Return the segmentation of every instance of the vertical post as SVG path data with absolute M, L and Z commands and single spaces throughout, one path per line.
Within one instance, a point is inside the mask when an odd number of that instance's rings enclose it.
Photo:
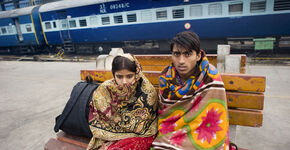
M 224 73 L 225 71 L 225 57 L 230 54 L 230 45 L 218 45 L 217 56 L 217 68 L 220 73 Z
M 227 60 L 229 61 L 226 61 L 226 58 L 230 58 L 232 57 L 229 57 L 230 51 L 230 45 L 218 45 L 217 56 L 217 68 L 220 73 L 224 73 L 229 71 L 231 72 L 230 70 L 233 68 L 229 67 L 229 66 L 228 62 L 229 64 L 230 59 Z M 235 125 L 230 125 L 229 128 L 229 133 L 230 141 L 235 143 L 236 133 L 237 126 Z M 237 66 L 240 67 L 240 66 L 241 65 Z M 234 66 L 236 65 L 231 65 Z
M 112 68 L 112 62 L 113 60 L 116 56 L 124 54 L 124 52 L 122 48 L 112 48 L 108 56 L 106 57 L 105 62 L 105 70 L 111 70 Z
M 230 73 L 240 73 L 241 63 L 241 56 L 239 55 L 227 55 L 229 56 L 225 56 L 225 72 Z
M 229 140 L 234 143 L 236 144 L 236 137 L 237 129 L 237 125 L 230 125 L 229 128 Z
M 230 55 L 226 55 L 228 56 L 225 56 L 225 72 L 230 73 L 240 73 L 241 60 L 241 56 Z M 229 128 L 229 137 L 231 142 L 236 143 L 237 126 L 238 125 L 230 125 Z

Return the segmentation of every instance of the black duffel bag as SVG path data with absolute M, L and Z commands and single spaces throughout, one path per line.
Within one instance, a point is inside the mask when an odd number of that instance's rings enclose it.
M 91 100 L 93 92 L 99 85 L 97 84 L 85 82 L 78 82 L 74 87 L 71 93 L 70 98 L 67 103 L 63 111 L 60 115 L 56 117 L 56 121 L 54 129 L 55 132 L 58 132 L 59 130 L 60 129 L 66 133 L 78 136 L 82 136 L 90 138 L 92 137 L 92 134 L 90 130 L 88 122 L 89 110 L 89 104 Z

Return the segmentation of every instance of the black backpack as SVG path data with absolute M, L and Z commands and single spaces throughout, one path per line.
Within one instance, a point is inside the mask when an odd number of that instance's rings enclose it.
M 60 115 L 56 117 L 56 122 L 54 127 L 54 131 L 58 133 L 59 129 L 63 130 L 66 133 L 78 136 L 81 136 L 91 138 L 92 134 L 90 130 L 88 121 L 89 111 L 89 104 L 91 100 L 92 96 L 92 95 L 95 90 L 99 85 L 97 84 L 85 82 L 78 82 L 74 87 L 71 93 L 70 98 L 67 103 L 63 111 Z

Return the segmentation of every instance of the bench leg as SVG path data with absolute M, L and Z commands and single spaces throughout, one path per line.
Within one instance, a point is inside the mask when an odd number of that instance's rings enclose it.
M 229 128 L 229 137 L 231 142 L 236 143 L 236 135 L 237 131 L 236 133 L 237 127 L 237 125 L 230 125 Z

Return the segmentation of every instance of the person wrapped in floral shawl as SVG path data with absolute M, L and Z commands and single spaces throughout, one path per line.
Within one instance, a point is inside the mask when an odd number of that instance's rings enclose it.
M 152 149 L 189 150 L 199 150 L 203 149 L 208 150 L 212 150 L 216 149 L 220 150 L 229 148 L 229 144 L 228 131 L 229 125 L 227 105 L 224 85 L 220 75 L 216 68 L 208 62 L 208 60 L 204 51 L 200 49 L 200 43 L 199 38 L 194 32 L 186 31 L 178 34 L 174 37 L 171 44 L 172 60 L 173 63 L 164 70 L 159 78 L 159 93 L 161 109 L 159 110 L 158 125 L 159 134 L 152 144 Z
M 93 136 L 90 141 L 87 149 L 90 150 L 94 149 L 111 150 L 144 150 L 149 149 L 158 131 L 157 124 L 158 95 L 154 87 L 142 73 L 140 65 L 134 56 L 129 54 L 123 54 L 125 55 L 115 57 L 112 64 L 112 71 L 114 78 L 103 82 L 94 92 L 90 106 L 89 123 Z

